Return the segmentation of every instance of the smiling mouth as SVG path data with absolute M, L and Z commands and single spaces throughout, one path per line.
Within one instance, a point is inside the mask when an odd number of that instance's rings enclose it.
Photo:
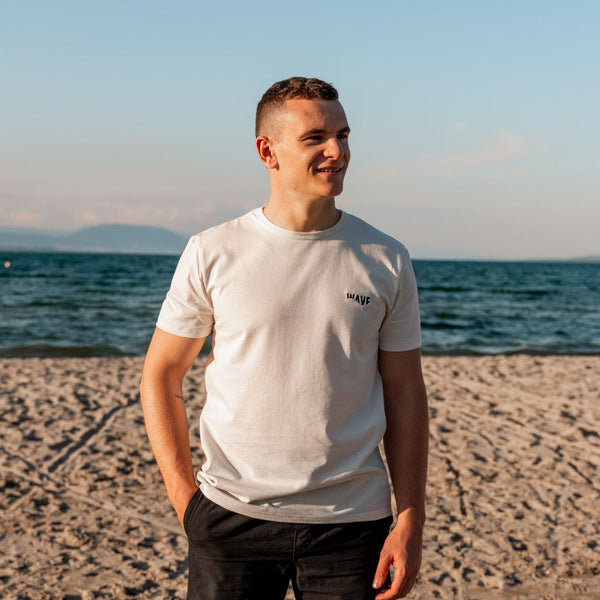
M 316 169 L 317 172 L 322 173 L 337 173 L 342 171 L 343 169 L 343 167 L 339 167 L 337 168 L 326 168 Z

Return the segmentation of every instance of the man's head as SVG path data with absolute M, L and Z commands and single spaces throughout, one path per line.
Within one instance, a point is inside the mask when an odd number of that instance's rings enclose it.
M 294 77 L 274 83 L 264 94 L 258 104 L 256 112 L 255 131 L 256 137 L 263 135 L 269 137 L 273 137 L 277 134 L 278 118 L 286 101 L 294 99 L 317 100 L 338 100 L 338 92 L 332 85 L 316 78 Z
M 271 185 L 271 199 L 295 196 L 309 202 L 318 199 L 331 199 L 342 192 L 345 173 L 350 159 L 348 139 L 350 131 L 344 110 L 338 99 L 337 91 L 329 84 L 317 79 L 295 77 L 275 84 L 265 93 L 258 106 L 256 147 L 260 158 L 268 169 Z

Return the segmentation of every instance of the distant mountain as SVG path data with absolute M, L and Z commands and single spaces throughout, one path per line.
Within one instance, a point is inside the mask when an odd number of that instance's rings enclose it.
M 112 225 L 101 225 L 83 228 L 69 233 L 47 232 L 6 228 L 0 229 L 0 250 L 24 251 L 87 252 L 161 254 L 179 254 L 184 249 L 188 237 L 164 228 L 156 227 L 114 224 Z
M 592 255 L 590 256 L 580 257 L 571 259 L 569 262 L 588 263 L 600 263 L 600 255 Z

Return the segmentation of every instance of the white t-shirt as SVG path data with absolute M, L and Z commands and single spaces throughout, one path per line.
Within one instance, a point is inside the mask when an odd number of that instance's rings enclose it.
M 375 520 L 391 514 L 388 481 L 378 447 L 386 428 L 381 379 L 377 368 L 378 350 L 403 351 L 418 348 L 421 344 L 417 290 L 409 255 L 402 244 L 346 212 L 332 228 L 304 234 L 283 229 L 268 221 L 260 207 L 239 218 L 193 236 L 182 254 L 157 322 L 159 329 L 179 336 L 197 338 L 212 335 L 213 352 L 206 369 L 207 400 L 200 419 L 201 440 L 206 459 L 197 475 L 204 494 L 218 505 L 247 516 L 275 521 L 312 523 Z

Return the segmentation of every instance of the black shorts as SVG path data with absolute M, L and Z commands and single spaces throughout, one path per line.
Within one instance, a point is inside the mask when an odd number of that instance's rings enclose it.
M 335 524 L 304 524 L 284 523 L 250 518 L 225 509 L 209 500 L 198 490 L 191 500 L 185 512 L 183 521 L 189 544 L 189 559 L 188 600 L 283 600 L 291 580 L 297 600 L 365 600 L 374 598 L 376 591 L 371 588 L 380 552 L 392 522 L 391 516 L 380 520 Z

